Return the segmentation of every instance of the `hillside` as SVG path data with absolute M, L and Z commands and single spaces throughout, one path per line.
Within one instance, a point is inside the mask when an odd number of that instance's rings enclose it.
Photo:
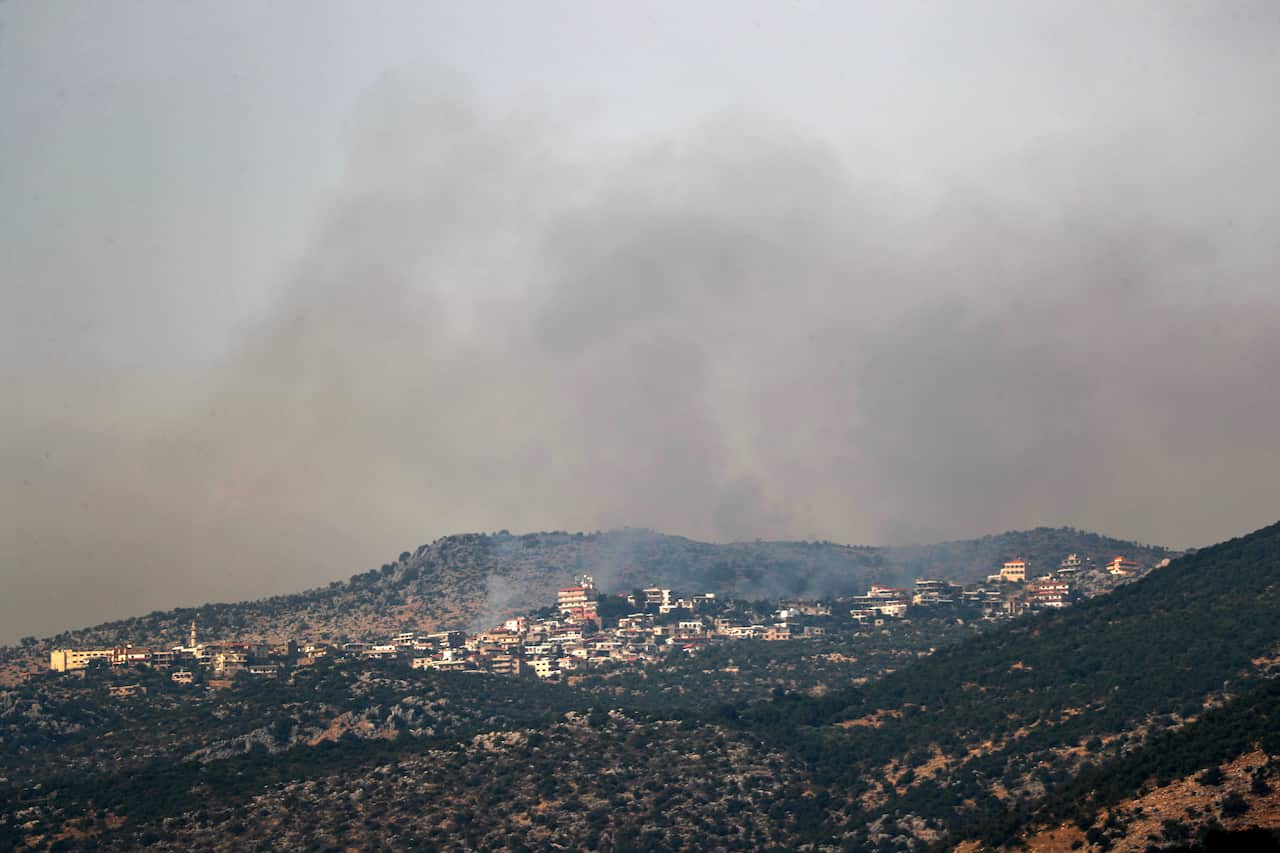
M 1013 531 L 967 540 L 958 540 L 926 545 L 895 546 L 884 549 L 884 562 L 905 577 L 919 577 L 939 573 L 959 582 L 979 582 L 1004 560 L 1020 557 L 1027 558 L 1031 572 L 1041 573 L 1056 567 L 1065 554 L 1074 553 L 1103 565 L 1114 556 L 1121 554 L 1144 565 L 1152 565 L 1174 554 L 1166 548 L 1117 539 L 1068 527 L 1051 528 L 1041 527 L 1030 530 Z
M 974 833 L 991 842 L 1009 842 L 1044 800 L 1094 764 L 1126 755 L 1164 732 L 1193 731 L 1210 710 L 1266 685 L 1280 662 L 1280 524 L 1181 558 L 1138 582 L 1066 610 L 1028 618 L 945 649 L 862 689 L 837 692 L 818 700 L 788 696 L 749 710 L 749 726 L 775 738 L 801 744 L 821 782 L 848 793 L 856 803 L 842 810 L 839 823 L 851 839 L 867 842 L 876 834 L 875 815 L 888 812 L 917 827 L 914 836 L 962 837 Z
M 1145 850 L 1153 841 L 1179 847 L 1197 835 L 1196 831 L 1218 825 L 1228 832 L 1243 833 L 1253 825 L 1275 830 L 1273 845 L 1280 840 L 1280 767 L 1274 757 L 1280 756 L 1280 681 L 1274 681 L 1207 712 L 1194 724 L 1155 736 L 1138 749 L 1080 773 L 1075 779 L 1045 797 L 1022 821 L 1022 837 L 1034 850 L 1077 841 L 1112 844 L 1115 848 Z
M 638 680 L 593 678 L 574 686 L 519 682 L 486 675 L 412 672 L 393 662 L 374 672 L 347 665 L 302 670 L 278 683 L 239 682 L 225 693 L 185 693 L 157 678 L 150 696 L 112 702 L 100 680 L 126 677 L 111 670 L 76 680 L 45 676 L 0 697 L 4 767 L 0 788 L 0 843 L 78 848 L 259 849 L 298 847 L 537 849 L 554 845 L 604 850 L 792 848 L 810 844 L 841 849 L 993 848 L 1031 843 L 1037 849 L 1215 849 L 1247 837 L 1253 827 L 1278 828 L 1280 681 L 1280 524 L 1178 559 L 1104 597 L 968 635 L 917 624 L 853 638 L 836 664 L 820 645 L 754 643 L 670 662 Z M 728 665 L 765 682 L 738 693 Z M 677 698 L 696 691 L 702 678 L 710 703 Z
M 805 542 L 759 542 L 718 545 L 642 530 L 629 529 L 599 533 L 464 534 L 442 537 L 379 567 L 307 592 L 245 602 L 176 609 L 63 633 L 41 642 L 27 642 L 34 655 L 60 645 L 167 644 L 185 637 L 191 620 L 198 619 L 202 638 L 252 637 L 272 641 L 288 639 L 364 640 L 406 629 L 431 630 L 487 627 L 514 611 L 523 612 L 555 602 L 556 590 L 584 573 L 593 575 L 602 589 L 621 592 L 652 584 L 750 598 L 863 592 L 870 582 L 896 578 L 875 549 Z
M 814 598 L 863 593 L 872 582 L 907 583 L 920 575 L 970 580 L 982 578 L 1006 559 L 1023 555 L 1035 571 L 1051 568 L 1071 551 L 1102 563 L 1119 552 L 1150 565 L 1169 554 L 1164 550 L 1066 528 L 1040 528 L 930 546 L 891 548 L 839 545 L 827 542 L 756 541 L 716 545 L 639 529 L 592 533 L 468 534 L 449 536 L 401 553 L 393 562 L 307 592 L 252 601 L 170 610 L 62 633 L 41 641 L 29 639 L 25 649 L 0 649 L 0 668 L 39 663 L 51 648 L 65 646 L 166 645 L 185 638 L 191 619 L 197 619 L 204 638 L 366 640 L 407 629 L 486 628 L 504 615 L 553 603 L 556 590 L 583 572 L 594 576 L 602 590 L 621 592 L 648 585 L 668 586 L 683 592 L 707 591 L 750 600 L 791 596 Z

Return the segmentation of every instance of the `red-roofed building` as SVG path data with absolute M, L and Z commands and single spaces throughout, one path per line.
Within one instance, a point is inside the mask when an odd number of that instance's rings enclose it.
M 1000 573 L 988 576 L 987 581 L 992 582 L 999 582 L 1020 583 L 1025 582 L 1028 568 L 1027 561 L 1021 557 L 1003 562 Z
M 1137 572 L 1140 568 L 1139 564 L 1120 555 L 1118 555 L 1109 562 L 1107 568 L 1109 572 L 1114 575 L 1127 575 Z

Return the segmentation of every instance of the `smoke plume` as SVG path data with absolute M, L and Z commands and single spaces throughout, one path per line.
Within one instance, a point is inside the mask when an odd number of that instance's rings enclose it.
M 876 164 L 766 120 L 737 115 L 631 142 L 586 147 L 550 111 L 503 115 L 444 88 L 391 87 L 370 97 L 346 177 L 277 301 L 213 370 L 139 377 L 65 366 L 34 376 L 6 368 L 20 401 L 0 452 L 7 478 L 3 639 L 152 608 L 290 590 L 338 578 L 440 534 L 469 530 L 596 529 L 632 525 L 716 540 L 781 537 L 883 543 L 959 537 L 1040 524 L 1067 524 L 1175 546 L 1198 545 L 1272 521 L 1280 504 L 1280 454 L 1276 454 L 1280 313 L 1270 256 L 1244 256 L 1229 225 L 1196 208 L 1198 176 L 1167 176 L 1147 155 L 1162 142 L 1137 128 L 1101 148 L 1060 138 L 1010 161 L 954 173 L 927 193 L 885 179 Z M 1276 237 L 1275 209 L 1253 227 Z M 1274 190 L 1275 169 L 1252 178 Z

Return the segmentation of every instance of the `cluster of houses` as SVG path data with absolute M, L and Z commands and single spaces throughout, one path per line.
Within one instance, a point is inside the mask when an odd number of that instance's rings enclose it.
M 208 672 L 216 678 L 227 679 L 240 672 L 266 677 L 278 676 L 283 661 L 297 659 L 296 643 L 270 644 L 247 642 L 201 642 L 198 638 L 196 622 L 192 621 L 188 643 L 164 649 L 141 648 L 128 644 L 102 649 L 55 649 L 50 654 L 50 670 L 57 672 L 83 671 L 93 666 L 121 667 L 142 666 L 174 669 L 171 678 L 176 683 L 190 684 L 196 682 L 196 671 Z
M 1057 568 L 1028 581 L 1029 568 L 1026 560 L 1021 558 L 1004 562 L 999 573 L 988 576 L 987 582 L 999 586 L 1014 585 L 1015 594 L 1003 594 L 1000 610 L 1007 615 L 1016 616 L 1024 612 L 1065 607 L 1082 597 L 1080 581 L 1084 576 L 1096 576 L 1100 573 L 1093 559 L 1073 553 L 1066 556 Z M 1121 555 L 1117 555 L 1107 563 L 1102 576 L 1118 582 L 1137 577 L 1144 570 L 1140 564 Z M 1164 560 L 1161 565 L 1167 564 L 1168 560 Z
M 669 588 L 649 587 L 625 596 L 602 596 L 590 576 L 582 576 L 572 585 L 560 589 L 551 615 L 514 617 L 487 631 L 403 632 L 380 643 L 288 643 L 200 642 L 193 621 L 188 643 L 160 651 L 126 646 L 93 650 L 61 649 L 51 652 L 50 669 L 61 672 L 83 670 L 91 666 L 145 666 L 173 668 L 172 680 L 186 685 L 212 678 L 225 681 L 240 672 L 274 678 L 284 665 L 307 666 L 324 659 L 405 660 L 415 669 L 467 671 L 552 678 L 603 666 L 639 666 L 661 660 L 676 650 L 691 654 L 713 643 L 750 639 L 774 642 L 820 636 L 842 620 L 833 619 L 831 603 L 807 600 L 782 600 L 771 613 L 738 608 L 708 592 L 681 598 Z M 854 626 L 880 626 L 915 612 L 922 615 L 975 614 L 988 619 L 1012 618 L 1025 612 L 1066 607 L 1081 596 L 1078 578 L 1098 571 L 1092 560 L 1071 553 L 1052 571 L 1028 581 L 1029 568 L 1026 559 L 1008 560 L 982 584 L 966 586 L 943 579 L 915 579 L 912 589 L 873 584 L 866 594 L 843 600 Z M 1141 572 L 1138 564 L 1119 555 L 1107 564 L 1106 575 L 1120 580 Z M 604 620 L 598 611 L 607 603 L 613 616 Z
M 416 669 L 483 672 L 551 678 L 608 664 L 637 666 L 655 662 L 677 650 L 690 654 L 714 642 L 745 639 L 779 641 L 823 635 L 825 627 L 811 623 L 831 617 L 831 605 L 812 601 L 783 600 L 768 617 L 755 613 L 750 621 L 725 617 L 726 603 L 710 592 L 681 598 L 670 588 L 650 587 L 626 596 L 612 596 L 614 607 L 632 611 L 605 621 L 597 612 L 602 598 L 591 577 L 583 576 L 573 585 L 559 589 L 555 611 L 546 617 L 516 616 L 491 629 L 473 634 L 459 630 L 428 633 L 406 631 L 380 642 L 262 644 L 238 642 L 200 643 L 194 621 L 188 643 L 160 651 L 127 645 L 106 649 L 57 649 L 50 654 L 50 670 L 61 672 L 84 670 L 92 666 L 144 666 L 173 668 L 172 681 L 184 684 L 201 682 L 218 686 L 240 672 L 272 678 L 285 666 L 307 666 L 324 659 L 403 660 Z
M 516 616 L 489 630 L 461 639 L 458 645 L 411 657 L 411 666 L 422 669 L 477 670 L 516 675 L 528 674 L 549 679 L 606 665 L 642 665 L 655 662 L 677 650 L 690 654 L 712 643 L 740 639 L 775 641 L 823 634 L 824 627 L 801 623 L 806 616 L 830 616 L 830 606 L 816 602 L 783 600 L 768 622 L 738 622 L 723 615 L 725 604 L 712 593 L 702 593 L 686 598 L 677 596 L 671 588 L 649 587 L 624 597 L 632 612 L 612 620 L 601 619 L 598 610 L 602 598 L 591 577 L 583 576 L 573 585 L 559 589 L 555 614 L 540 618 Z
M 978 614 L 987 619 L 1013 618 L 1024 613 L 1066 607 L 1083 597 L 1085 591 L 1079 581 L 1085 576 L 1096 577 L 1101 573 L 1092 559 L 1073 553 L 1067 555 L 1055 569 L 1028 580 L 1030 572 L 1028 561 L 1020 557 L 1003 562 L 999 571 L 987 576 L 985 583 L 966 586 L 942 579 L 917 579 L 912 590 L 873 584 L 867 594 L 852 598 L 851 618 L 858 623 L 883 625 L 886 619 L 903 618 L 912 610 L 940 610 L 955 609 Z M 1136 577 L 1143 571 L 1140 564 L 1123 556 L 1116 556 L 1107 563 L 1101 575 L 1117 582 Z

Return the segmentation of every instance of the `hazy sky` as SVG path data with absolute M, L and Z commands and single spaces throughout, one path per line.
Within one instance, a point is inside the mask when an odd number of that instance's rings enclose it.
M 919 541 L 1066 523 L 1171 546 L 1208 544 L 1280 517 L 1280 109 L 1280 4 L 1259 3 L 204 3 L 12 1 L 0 6 L 0 643 L 158 608 L 299 590 L 376 564 L 447 532 L 647 526 L 702 538 L 819 538 L 864 543 Z

